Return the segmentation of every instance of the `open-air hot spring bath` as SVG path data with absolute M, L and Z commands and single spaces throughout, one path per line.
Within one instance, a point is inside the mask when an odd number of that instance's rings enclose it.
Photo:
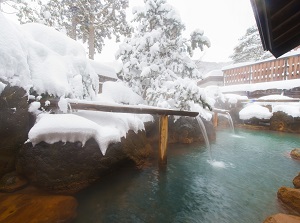
M 297 135 L 274 132 L 240 130 L 234 135 L 229 130 L 217 132 L 217 140 L 211 144 L 211 152 L 203 145 L 196 144 L 192 145 L 170 145 L 168 149 L 168 163 L 165 171 L 159 171 L 156 159 L 151 165 L 142 170 L 127 168 L 103 181 L 79 193 L 77 197 L 79 202 L 78 215 L 75 222 L 193 222 L 214 223 L 218 222 L 231 223 L 260 223 L 269 215 L 285 211 L 276 196 L 277 190 L 282 186 L 292 187 L 292 180 L 299 173 L 300 163 L 290 158 L 289 152 L 300 145 L 300 139 Z

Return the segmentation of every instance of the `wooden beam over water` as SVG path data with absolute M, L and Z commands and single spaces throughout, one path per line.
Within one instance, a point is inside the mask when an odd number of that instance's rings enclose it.
M 143 107 L 138 106 L 122 105 L 114 105 L 96 104 L 92 103 L 76 102 L 70 101 L 69 104 L 71 108 L 71 109 L 84 110 L 100 111 L 107 112 L 125 113 L 142 114 L 163 115 L 187 116 L 191 117 L 195 117 L 199 114 L 198 112 L 184 111 L 168 109 L 162 109 L 160 108 L 147 106 Z M 58 100 L 47 100 L 50 101 L 50 105 L 47 107 L 58 107 Z
M 71 100 L 68 102 L 70 110 L 88 110 L 106 112 L 126 113 L 141 114 L 146 114 L 159 115 L 159 156 L 159 166 L 164 168 L 167 163 L 167 154 L 168 132 L 168 115 L 196 117 L 200 113 L 196 112 L 185 111 L 157 108 L 148 106 L 148 107 L 135 106 L 123 105 L 106 105 L 102 104 L 86 103 L 82 101 L 75 102 Z M 53 99 L 51 100 L 46 100 L 50 102 L 50 105 L 44 107 L 53 108 L 58 108 L 58 100 Z M 40 101 L 42 105 L 45 104 L 45 101 Z

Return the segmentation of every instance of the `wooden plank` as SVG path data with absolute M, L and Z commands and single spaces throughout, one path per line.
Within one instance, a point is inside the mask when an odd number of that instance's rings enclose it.
M 167 109 L 163 109 L 147 107 L 130 106 L 126 105 L 119 106 L 113 105 L 108 105 L 92 104 L 80 102 L 81 103 L 69 102 L 70 106 L 72 109 L 85 110 L 100 111 L 107 112 L 126 113 L 143 114 L 164 115 L 169 115 L 184 116 L 195 117 L 199 114 L 198 112 L 184 111 Z M 58 100 L 52 100 L 47 100 L 50 101 L 50 105 L 47 107 L 58 107 Z
M 166 165 L 167 163 L 167 151 L 168 133 L 168 116 L 166 115 L 161 115 L 159 121 L 159 132 L 160 136 L 159 141 L 159 165 L 162 166 Z

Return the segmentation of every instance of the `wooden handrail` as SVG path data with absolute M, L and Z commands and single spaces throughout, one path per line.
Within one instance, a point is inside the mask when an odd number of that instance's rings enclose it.
M 68 100 L 68 104 L 71 109 L 85 110 L 100 111 L 105 112 L 128 113 L 141 114 L 145 114 L 160 115 L 159 134 L 160 134 L 159 139 L 159 160 L 160 168 L 165 168 L 167 161 L 167 154 L 168 132 L 168 115 L 170 115 L 196 117 L 200 113 L 196 112 L 184 111 L 167 109 L 163 109 L 152 107 L 146 107 L 123 105 L 107 105 L 99 104 L 85 103 L 81 101 Z M 59 100 L 55 99 L 51 99 L 46 101 L 50 102 L 46 107 L 45 100 L 40 101 L 40 103 L 45 105 L 45 107 L 54 108 L 58 108 Z M 29 102 L 33 102 L 30 99 Z
M 100 104 L 84 103 L 81 101 L 79 102 L 69 101 L 69 106 L 70 104 L 71 109 L 85 110 L 100 111 L 106 112 L 127 113 L 142 114 L 163 115 L 167 115 L 184 116 L 195 117 L 200 113 L 196 112 L 188 111 L 184 111 L 168 109 L 163 109 L 151 107 L 143 107 L 124 105 L 108 105 Z M 52 99 L 47 101 L 51 102 L 49 103 L 51 104 L 47 107 L 58 107 L 58 100 Z M 42 104 L 46 101 L 41 101 Z

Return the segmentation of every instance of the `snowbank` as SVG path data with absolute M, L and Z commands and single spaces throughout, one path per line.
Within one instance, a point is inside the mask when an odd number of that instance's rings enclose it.
M 280 111 L 286 113 L 286 114 L 291 116 L 294 117 L 300 117 L 300 108 L 299 104 L 297 103 L 298 105 L 277 105 L 273 107 L 273 113 L 276 112 Z
M 11 85 L 22 87 L 29 93 L 34 90 L 37 94 L 47 93 L 59 97 L 63 96 L 71 98 L 94 98 L 98 91 L 98 77 L 88 61 L 83 47 L 78 43 L 52 28 L 39 24 L 33 24 L 17 25 L 10 22 L 0 13 L 0 25 L 1 29 L 0 36 L 0 80 L 9 82 Z
M 240 119 L 245 120 L 251 119 L 252 118 L 265 119 L 269 119 L 271 118 L 273 114 L 270 112 L 268 108 L 255 104 L 251 104 L 241 110 L 239 113 L 239 115 Z

